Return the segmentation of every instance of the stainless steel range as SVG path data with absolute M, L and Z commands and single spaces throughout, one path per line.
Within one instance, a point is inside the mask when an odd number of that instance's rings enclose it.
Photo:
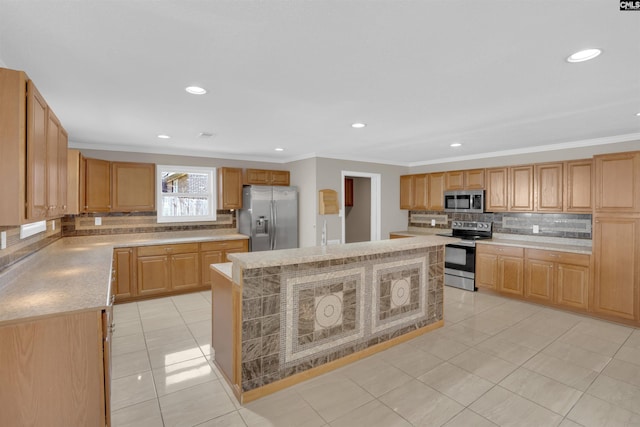
M 475 282 L 475 248 L 477 240 L 492 238 L 492 222 L 453 221 L 451 237 L 457 237 L 462 239 L 460 242 L 446 245 L 445 250 L 445 285 L 472 291 L 476 291 Z

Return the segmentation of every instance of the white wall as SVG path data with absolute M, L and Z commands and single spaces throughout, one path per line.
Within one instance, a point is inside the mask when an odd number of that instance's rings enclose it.
M 299 207 L 298 205 L 299 241 L 299 247 L 308 247 L 317 245 L 316 238 L 316 214 L 317 210 L 316 171 L 316 158 L 311 158 L 289 163 L 286 165 L 290 171 L 292 185 L 298 186 Z

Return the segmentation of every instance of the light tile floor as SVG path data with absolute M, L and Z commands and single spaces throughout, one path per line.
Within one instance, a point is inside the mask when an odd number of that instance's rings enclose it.
M 368 426 L 577 426 L 640 426 L 640 330 L 590 318 L 482 293 L 472 293 L 445 287 L 445 327 L 342 368 L 245 405 L 239 404 L 211 361 L 211 294 L 205 292 L 119 305 L 114 308 L 116 327 L 113 340 L 112 402 L 112 426 Z

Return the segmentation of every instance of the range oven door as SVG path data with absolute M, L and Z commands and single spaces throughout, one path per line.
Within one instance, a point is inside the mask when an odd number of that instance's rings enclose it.
M 473 273 L 475 272 L 475 246 L 468 246 L 464 244 L 448 244 L 445 248 L 445 268 L 448 269 Z
M 459 244 L 450 244 L 445 246 L 445 265 L 444 284 L 448 286 L 454 287 L 470 291 L 475 291 L 475 244 L 468 245 L 461 243 Z

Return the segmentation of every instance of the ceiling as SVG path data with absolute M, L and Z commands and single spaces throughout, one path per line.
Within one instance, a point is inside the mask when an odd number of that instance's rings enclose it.
M 640 39 L 640 12 L 618 11 L 618 2 L 610 0 L 437 0 L 339 0 L 79 1 L 0 0 L 0 61 L 8 68 L 24 70 L 39 88 L 68 131 L 73 147 L 283 162 L 314 156 L 328 157 L 412 166 L 451 160 L 640 139 Z M 572 65 L 564 60 L 570 54 L 586 47 L 600 47 L 604 54 L 591 61 Z M 184 92 L 189 84 L 207 88 L 207 95 L 195 96 Z M 351 128 L 353 122 L 367 123 L 364 129 Z M 170 134 L 171 140 L 158 139 L 157 134 Z M 214 134 L 209 138 L 198 137 L 201 131 Z

